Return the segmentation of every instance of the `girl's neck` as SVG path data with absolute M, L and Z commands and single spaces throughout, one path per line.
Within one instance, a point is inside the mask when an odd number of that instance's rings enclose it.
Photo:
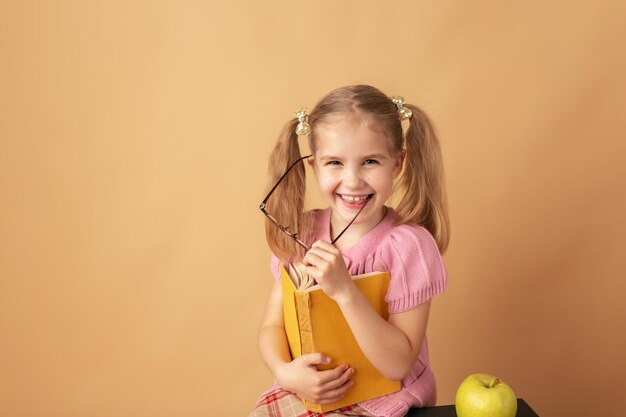
M 342 252 L 354 246 L 371 230 L 378 225 L 387 214 L 388 210 L 386 206 L 383 206 L 380 215 L 375 222 L 368 224 L 360 224 L 357 222 L 353 223 L 345 232 L 335 244 L 336 247 Z M 330 227 L 330 234 L 331 240 L 336 238 L 336 237 L 346 226 L 345 220 L 336 218 L 331 212 Z

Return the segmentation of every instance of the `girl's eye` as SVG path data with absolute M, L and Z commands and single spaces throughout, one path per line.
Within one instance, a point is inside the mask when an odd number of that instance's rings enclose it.
M 340 161 L 335 160 L 331 160 L 327 162 L 326 161 L 326 165 L 339 165 L 341 164 Z
M 369 159 L 365 161 L 364 160 L 364 165 L 374 164 L 378 164 L 378 161 L 373 159 Z

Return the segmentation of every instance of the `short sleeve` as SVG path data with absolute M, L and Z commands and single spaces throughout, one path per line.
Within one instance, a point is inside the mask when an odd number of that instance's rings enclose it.
M 447 273 L 434 238 L 424 227 L 412 225 L 399 225 L 391 232 L 380 247 L 381 253 L 379 254 L 386 270 L 390 271 L 391 279 L 390 284 L 386 297 L 389 313 L 399 313 L 410 309 L 445 291 L 447 283 Z

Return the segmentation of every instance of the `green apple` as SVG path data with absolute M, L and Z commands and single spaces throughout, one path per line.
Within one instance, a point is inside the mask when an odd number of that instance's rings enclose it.
M 455 401 L 455 408 L 458 417 L 515 417 L 517 410 L 517 399 L 512 389 L 506 384 L 494 376 L 486 374 L 474 374 L 467 377 L 460 385 L 457 391 Z

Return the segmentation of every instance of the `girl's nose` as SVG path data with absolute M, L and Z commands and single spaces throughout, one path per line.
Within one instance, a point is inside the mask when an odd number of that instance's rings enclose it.
M 362 180 L 360 171 L 357 169 L 346 169 L 343 176 L 342 180 L 345 185 L 349 187 L 357 187 L 361 185 Z

